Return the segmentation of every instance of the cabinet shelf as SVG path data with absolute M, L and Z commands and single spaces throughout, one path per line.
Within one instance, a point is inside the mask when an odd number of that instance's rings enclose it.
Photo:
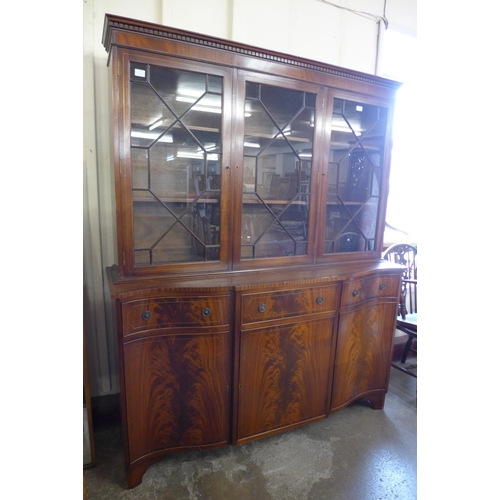
M 220 200 L 213 198 L 198 198 L 195 196 L 191 197 L 177 197 L 159 198 L 160 201 L 164 203 L 193 203 L 206 204 L 204 203 L 215 204 L 220 203 Z M 149 197 L 138 197 L 134 195 L 133 203 L 158 203 L 158 199 Z
M 327 201 L 326 205 L 331 206 L 364 206 L 362 205 L 370 206 L 374 206 L 376 207 L 378 202 L 355 201 L 346 201 L 342 202 L 334 201 Z
M 281 205 L 295 205 L 304 206 L 308 204 L 306 201 L 302 201 L 298 200 L 294 201 L 279 199 L 278 200 L 262 197 L 261 196 L 262 200 L 257 199 L 253 200 L 243 200 L 243 204 L 254 205 L 262 205 L 262 201 L 266 203 L 268 205 L 272 204 Z

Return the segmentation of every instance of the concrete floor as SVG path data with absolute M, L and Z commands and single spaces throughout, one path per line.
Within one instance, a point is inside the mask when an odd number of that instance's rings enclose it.
M 233 500 L 415 500 L 417 496 L 417 414 L 416 387 L 417 379 L 393 368 L 384 410 L 377 411 L 362 403 L 357 403 L 332 414 L 325 420 L 297 429 L 241 446 L 231 446 L 211 451 L 178 453 L 166 457 L 160 462 L 151 466 L 144 476 L 142 484 L 132 490 L 127 491 L 120 428 L 116 426 L 103 430 L 95 429 L 96 466 L 84 471 L 88 500 L 108 499 L 189 500 Z

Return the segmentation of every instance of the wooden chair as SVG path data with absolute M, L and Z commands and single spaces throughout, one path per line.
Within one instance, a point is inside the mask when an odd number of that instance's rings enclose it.
M 410 351 L 416 352 L 416 348 L 412 347 L 417 338 L 417 248 L 409 244 L 393 244 L 383 253 L 382 257 L 386 260 L 403 265 L 406 269 L 403 273 L 401 290 L 396 328 L 408 335 L 408 339 L 405 345 L 400 362 L 400 364 L 393 362 L 393 366 L 407 373 L 416 377 L 416 364 L 407 366 L 403 366 L 406 362 L 407 357 Z

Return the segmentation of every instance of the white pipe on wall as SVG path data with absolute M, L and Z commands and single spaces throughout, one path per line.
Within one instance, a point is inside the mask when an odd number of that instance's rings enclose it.
M 375 71 L 375 75 L 381 75 L 383 66 L 383 57 L 384 35 L 386 30 L 388 26 L 387 20 L 384 18 L 380 18 L 378 22 L 378 28 L 377 47 L 376 52 Z

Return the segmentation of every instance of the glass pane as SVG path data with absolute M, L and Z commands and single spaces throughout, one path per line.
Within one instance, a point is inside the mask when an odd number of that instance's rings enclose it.
M 183 71 L 143 64 L 131 66 L 130 102 L 131 116 L 131 146 L 135 265 L 143 266 L 186 262 L 211 261 L 219 259 L 220 241 L 220 184 L 222 109 L 222 78 L 212 75 Z
M 247 83 L 245 109 L 244 163 L 241 251 L 242 258 L 247 259 L 299 255 L 307 254 L 308 221 L 316 94 L 253 83 Z
M 386 108 L 335 98 L 331 122 L 331 134 L 327 182 L 327 205 L 326 209 L 324 254 L 358 251 L 369 251 L 374 249 L 376 233 L 376 220 L 379 207 L 380 185 L 388 113 Z

